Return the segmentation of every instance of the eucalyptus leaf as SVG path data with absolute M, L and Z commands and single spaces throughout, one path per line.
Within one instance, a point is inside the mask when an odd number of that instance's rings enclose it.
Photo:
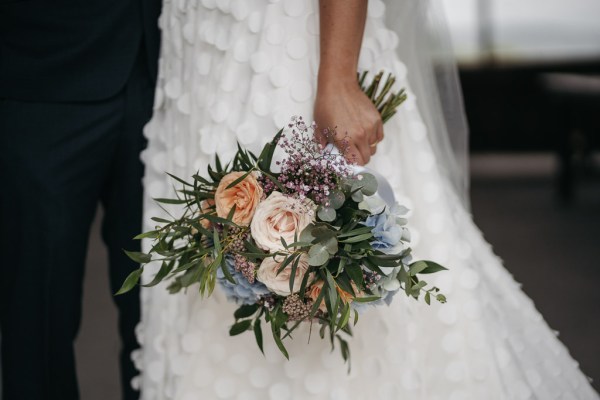
M 158 237 L 160 233 L 161 232 L 157 230 L 154 230 L 136 235 L 133 239 L 136 240 L 138 240 L 146 238 L 150 238 L 154 239 Z
M 329 202 L 329 206 L 336 210 L 342 207 L 345 202 L 346 198 L 343 192 L 338 190 L 333 190 L 330 194 L 328 198 Z
M 425 261 L 421 261 L 421 262 L 426 264 L 426 268 L 425 268 L 418 273 L 425 274 L 430 274 L 446 270 L 448 269 L 432 261 L 424 260 Z
M 338 242 L 336 238 L 335 237 L 331 237 L 325 241 L 321 243 L 331 255 L 335 255 L 338 251 Z
M 318 210 L 317 211 L 317 216 L 318 216 L 320 220 L 327 222 L 333 222 L 336 218 L 336 212 L 334 208 L 329 207 L 319 206 Z
M 158 198 L 154 198 L 153 200 L 159 203 L 166 204 L 187 204 L 188 202 L 188 200 L 182 199 L 178 199 Z
M 240 334 L 250 329 L 252 322 L 251 320 L 244 320 L 236 323 L 231 327 L 229 332 L 230 336 L 235 336 Z
M 261 326 L 261 322 L 260 318 L 257 318 L 254 322 L 253 330 L 257 344 L 261 352 L 264 354 L 263 343 L 263 338 Z
M 251 169 L 241 176 L 236 179 L 227 186 L 226 189 L 228 189 L 232 188 L 243 181 L 244 180 L 254 171 Z
M 362 202 L 364 199 L 363 193 L 360 191 L 356 191 L 356 192 L 352 194 L 352 200 L 358 203 Z
M 428 266 L 426 262 L 422 261 L 419 261 L 412 263 L 409 268 L 409 272 L 411 276 L 415 276 L 425 270 Z
M 373 195 L 377 192 L 378 184 L 377 180 L 374 175 L 367 173 L 361 173 L 358 175 L 361 188 L 360 190 L 363 195 L 369 196 Z
M 356 243 L 367 240 L 373 238 L 373 234 L 369 232 L 370 233 L 366 233 L 351 237 L 350 237 L 339 242 L 344 243 L 350 243 L 348 244 Z
M 149 263 L 152 259 L 152 255 L 141 252 L 131 251 L 124 250 L 124 251 L 129 258 L 134 261 L 140 264 L 142 264 Z
M 382 298 L 378 296 L 368 296 L 366 297 L 355 297 L 353 301 L 360 303 L 367 303 L 379 300 Z
M 253 304 L 249 305 L 243 305 L 238 308 L 234 313 L 234 316 L 236 319 L 247 318 L 251 316 L 256 313 L 256 312 L 259 308 L 259 304 Z
M 329 252 L 328 252 L 326 247 L 321 244 L 314 244 L 310 249 L 308 253 L 309 259 L 308 261 L 310 266 L 321 266 L 325 264 L 329 260 L 330 256 Z
M 152 287 L 156 285 L 162 281 L 171 271 L 175 265 L 174 261 L 172 261 L 168 263 L 164 261 L 161 265 L 161 267 L 150 283 L 143 285 L 145 287 Z
M 289 360 L 289 355 L 287 350 L 283 344 L 282 340 L 281 339 L 281 329 L 276 327 L 274 324 L 271 324 L 272 332 L 273 337 L 276 344 L 282 354 Z
M 129 291 L 135 287 L 138 282 L 143 271 L 143 270 L 144 269 L 140 268 L 131 272 L 127 278 L 125 280 L 121 288 L 120 289 L 116 294 L 116 295 L 120 295 Z

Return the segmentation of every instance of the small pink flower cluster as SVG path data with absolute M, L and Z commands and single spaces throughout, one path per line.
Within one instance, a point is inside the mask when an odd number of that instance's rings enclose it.
M 309 198 L 318 204 L 326 203 L 330 192 L 337 186 L 340 179 L 351 175 L 351 169 L 344 156 L 349 144 L 345 139 L 336 142 L 336 130 L 325 129 L 321 134 L 324 141 L 335 143 L 338 147 L 338 152 L 321 146 L 319 139 L 316 135 L 317 129 L 316 125 L 307 126 L 301 117 L 293 117 L 291 122 L 288 126 L 291 130 L 289 137 L 285 136 L 280 139 L 279 146 L 283 149 L 287 156 L 283 162 L 277 162 L 282 167 L 278 180 L 288 190 L 297 194 L 300 199 Z

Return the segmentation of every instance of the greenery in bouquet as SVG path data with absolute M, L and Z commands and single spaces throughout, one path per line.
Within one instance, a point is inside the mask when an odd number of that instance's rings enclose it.
M 268 324 L 275 342 L 283 354 L 289 358 L 284 342 L 302 322 L 318 324 L 321 337 L 329 337 L 333 346 L 338 342 L 344 359 L 349 357 L 347 338 L 365 307 L 389 303 L 394 295 L 401 291 L 416 299 L 423 298 L 428 305 L 434 299 L 443 303 L 445 298 L 436 287 L 431 287 L 420 277 L 446 269 L 432 261 L 412 261 L 405 208 L 396 204 L 386 204 L 377 194 L 378 179 L 366 172 L 356 174 L 346 159 L 347 142 L 330 129 L 321 133 L 337 146 L 322 148 L 315 136 L 316 126 L 306 124 L 302 117 L 294 117 L 286 129 L 280 131 L 258 156 L 240 147 L 233 160 L 224 166 L 217 156 L 214 167 L 209 165 L 206 176 L 196 174 L 188 181 L 171 175 L 181 186 L 176 199 L 155 199 L 160 203 L 173 205 L 181 210 L 181 216 L 168 219 L 154 217 L 157 229 L 138 235 L 138 239 L 150 239 L 153 243 L 148 253 L 126 252 L 130 257 L 142 265 L 125 280 L 119 294 L 126 292 L 138 283 L 146 263 L 159 262 L 161 267 L 146 287 L 165 281 L 171 294 L 196 286 L 202 296 L 210 296 L 218 285 L 230 300 L 238 304 L 230 335 L 253 331 L 259 348 L 263 349 L 263 323 Z M 405 97 L 403 92 L 389 94 L 391 76 L 378 91 L 381 73 L 365 91 L 384 115 L 391 116 Z M 284 154 L 280 161 L 273 161 L 277 146 Z

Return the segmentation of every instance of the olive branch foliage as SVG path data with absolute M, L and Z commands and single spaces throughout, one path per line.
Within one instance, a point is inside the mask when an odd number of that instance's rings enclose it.
M 159 263 L 160 267 L 150 282 L 141 285 L 148 288 L 167 281 L 169 293 L 176 293 L 195 285 L 201 296 L 210 296 L 215 288 L 219 268 L 229 282 L 236 283 L 226 264 L 226 255 L 236 253 L 259 265 L 266 258 L 275 257 L 282 262 L 277 273 L 291 267 L 290 292 L 293 286 L 301 254 L 308 254 L 309 270 L 304 275 L 298 295 L 301 300 L 311 305 L 309 315 L 301 321 L 291 321 L 283 309 L 283 296 L 273 296 L 272 301 L 240 306 L 234 313 L 235 322 L 230 329 L 230 336 L 253 331 L 259 350 L 263 351 L 263 322 L 269 325 L 275 343 L 285 357 L 290 358 L 284 342 L 304 320 L 321 324 L 319 332 L 321 338 L 329 337 L 333 349 L 338 341 L 343 358 L 349 363 L 350 349 L 346 337 L 352 334 L 351 325 L 356 325 L 360 316 L 349 301 L 345 301 L 340 292 L 351 295 L 352 302 L 365 303 L 381 299 L 371 293 L 363 277 L 364 268 L 383 276 L 382 267 L 400 267 L 397 276 L 401 289 L 408 296 L 418 300 L 423 295 L 425 303 L 430 304 L 432 298 L 443 304 L 446 300 L 437 287 L 430 287 L 420 276 L 435 273 L 447 269 L 435 262 L 422 260 L 405 264 L 411 248 L 399 254 L 387 254 L 373 248 L 371 243 L 374 239 L 372 228 L 363 224 L 371 213 L 359 207 L 365 196 L 373 196 L 377 190 L 377 179 L 368 172 L 341 178 L 325 205 L 319 205 L 316 211 L 317 220 L 295 236 L 293 243 L 287 243 L 282 239 L 282 251 L 270 254 L 260 249 L 249 234 L 249 228 L 233 223 L 234 207 L 226 218 L 218 217 L 214 206 L 208 205 L 214 199 L 216 188 L 224 176 L 235 171 L 246 172 L 227 187 L 233 187 L 254 171 L 269 180 L 283 193 L 289 192 L 278 180 L 278 174 L 271 169 L 274 152 L 283 133 L 282 128 L 257 156 L 239 146 L 233 161 L 224 165 L 216 155 L 214 167 L 209 165 L 206 178 L 197 173 L 188 180 L 168 174 L 181 188 L 176 191 L 176 198 L 158 198 L 154 200 L 170 215 L 165 207 L 173 207 L 184 212 L 181 216 L 171 218 L 153 217 L 156 229 L 137 235 L 135 239 L 149 239 L 152 245 L 147 253 L 126 251 L 127 256 L 141 265 L 127 277 L 117 295 L 128 292 L 139 283 L 146 263 Z M 377 108 L 385 122 L 395 114 L 397 108 L 406 98 L 406 91 L 391 92 L 396 78 L 381 72 L 374 76 L 370 84 L 365 86 L 367 71 L 358 76 L 359 85 Z M 323 282 L 319 296 L 310 303 L 305 290 L 318 281 Z M 243 252 L 231 250 L 232 244 L 246 234 Z M 320 309 L 325 305 L 326 313 Z

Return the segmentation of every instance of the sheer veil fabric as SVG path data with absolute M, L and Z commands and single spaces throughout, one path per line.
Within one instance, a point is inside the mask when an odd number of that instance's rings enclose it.
M 410 75 L 411 88 L 415 96 L 424 121 L 430 133 L 432 149 L 438 164 L 466 208 L 469 208 L 469 182 L 468 159 L 469 155 L 468 130 L 457 68 L 443 7 L 440 0 L 385 0 L 386 8 L 385 20 L 388 27 L 396 32 L 400 40 L 397 50 L 399 58 L 406 64 Z
M 595 400 L 599 398 L 566 350 L 474 225 L 467 209 L 467 135 L 456 71 L 435 3 L 424 0 L 370 0 L 358 69 L 391 72 L 397 77 L 397 89 L 407 88 L 408 99 L 385 127 L 385 138 L 368 166 L 387 178 L 399 202 L 411 209 L 409 221 L 415 258 L 434 260 L 451 268 L 429 283 L 439 286 L 449 298 L 448 304 L 428 306 L 398 294 L 390 306 L 374 308 L 362 314 L 350 342 L 353 362 L 350 375 L 339 354 L 313 330 L 311 342 L 307 345 L 310 329 L 307 323 L 287 345 L 291 360 L 287 362 L 265 332 L 265 357 L 258 351 L 252 333 L 232 337 L 228 334 L 236 304 L 229 303 L 218 289 L 211 298 L 202 300 L 193 286 L 185 293 L 169 294 L 163 285 L 142 290 L 143 320 L 138 333 L 142 349 L 133 356 L 142 373 L 134 384 L 141 388 L 143 400 L 233 399 L 238 400 L 355 400 L 566 399 Z M 145 166 L 145 230 L 155 229 L 151 216 L 168 217 L 152 198 L 173 197 L 174 183 L 164 172 L 183 177 L 205 170 L 217 152 L 222 160 L 232 159 L 238 143 L 256 153 L 295 114 L 311 121 L 319 61 L 318 0 L 164 0 L 161 18 L 162 46 L 154 116 L 144 130 L 149 145 L 142 155 Z M 147 265 L 144 279 L 150 280 L 159 266 Z M 166 210 L 178 214 L 174 205 Z

